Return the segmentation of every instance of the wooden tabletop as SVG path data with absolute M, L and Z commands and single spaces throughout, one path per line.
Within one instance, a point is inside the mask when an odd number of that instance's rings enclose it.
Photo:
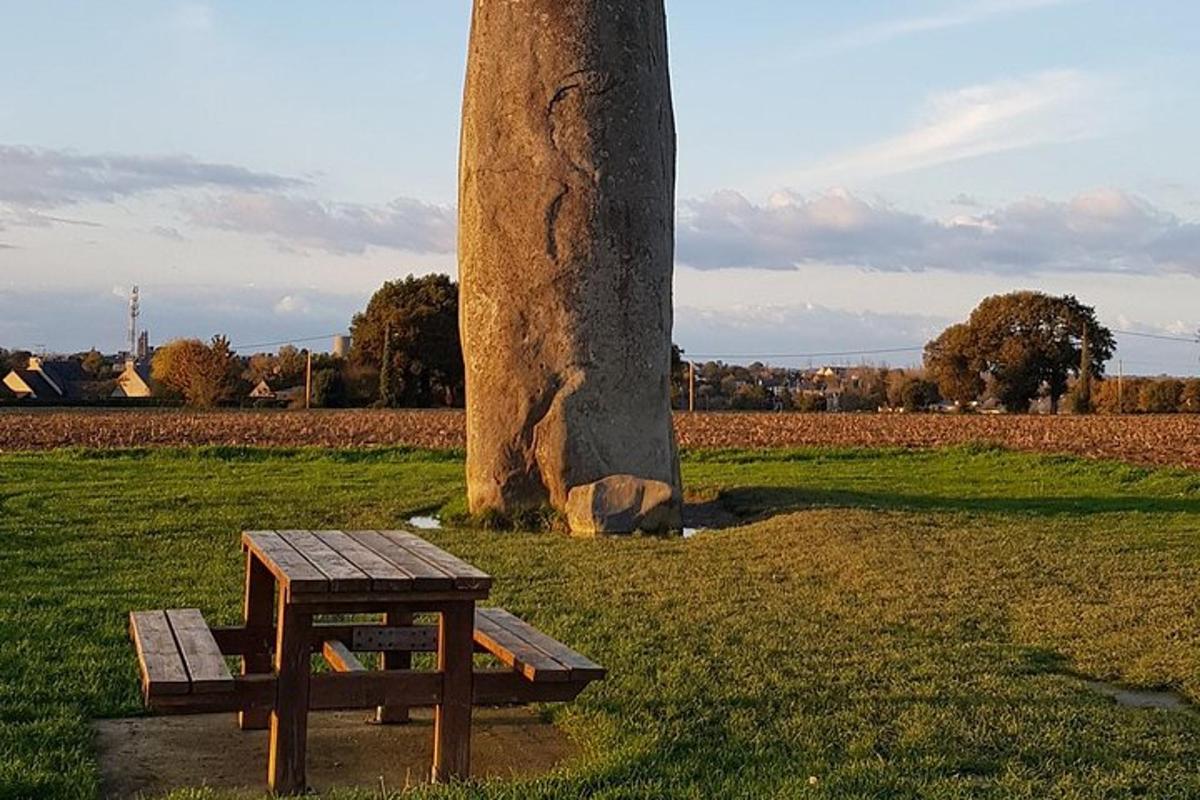
M 407 531 L 333 531 L 281 530 L 277 531 L 245 531 L 242 535 L 243 547 L 253 553 L 292 594 L 315 595 L 393 593 L 488 592 L 493 578 L 468 563 Z

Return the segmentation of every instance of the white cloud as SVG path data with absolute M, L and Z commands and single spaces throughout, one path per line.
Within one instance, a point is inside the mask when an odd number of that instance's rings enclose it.
M 1073 69 L 1043 72 L 1023 78 L 976 85 L 934 94 L 926 102 L 921 121 L 908 132 L 837 155 L 789 177 L 789 185 L 813 186 L 857 181 L 932 167 L 937 165 L 1037 145 L 1074 141 L 1098 135 L 1099 119 L 1094 109 L 1103 89 L 1101 81 Z
M 859 28 L 810 48 L 813 52 L 825 54 L 880 44 L 918 34 L 978 24 L 992 18 L 1050 7 L 1076 3 L 1081 0 L 980 0 L 976 2 L 964 3 L 948 7 L 937 13 L 889 20 Z
M 60 207 L 89 202 L 114 202 L 118 199 L 157 191 L 217 187 L 248 191 L 274 190 L 301 187 L 305 182 L 283 176 L 253 171 L 239 166 L 198 161 L 186 156 L 136 156 L 109 154 L 80 154 L 71 151 L 0 145 L 0 204 L 8 204 L 12 213 L 26 216 L 26 224 L 36 224 L 38 217 L 36 210 Z M 58 222 L 66 221 L 42 215 L 42 219 Z
M 303 297 L 295 295 L 288 295 L 283 297 L 275 304 L 274 309 L 275 313 L 279 315 L 302 315 L 311 312 L 311 304 Z
M 941 220 L 904 212 L 882 202 L 864 199 L 841 189 L 808 197 L 786 192 L 776 193 L 767 204 L 757 205 L 732 191 L 683 204 L 678 228 L 680 262 L 701 269 L 744 267 L 788 270 L 805 263 L 837 263 L 888 271 L 939 269 L 961 272 L 1002 273 L 1104 272 L 1138 274 L 1182 272 L 1200 276 L 1200 223 L 1185 221 L 1138 198 L 1114 189 L 1099 189 L 1062 202 L 1033 197 L 997 209 Z
M 296 246 L 338 253 L 361 253 L 370 247 L 392 248 L 408 252 L 442 254 L 451 253 L 455 250 L 456 216 L 453 208 L 429 204 L 411 198 L 399 198 L 384 206 L 329 202 L 276 194 L 233 193 L 205 201 L 186 204 L 186 210 L 194 223 L 216 228 L 272 237 L 283 246 Z

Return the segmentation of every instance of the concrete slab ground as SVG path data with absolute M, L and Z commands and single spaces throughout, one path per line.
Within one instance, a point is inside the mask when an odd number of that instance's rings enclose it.
M 105 797 L 116 800 L 152 798 L 184 787 L 210 787 L 225 790 L 244 790 L 248 797 L 261 796 L 265 790 L 267 732 L 241 732 L 232 713 L 209 715 L 149 717 L 97 721 L 94 725 Z M 310 715 L 308 743 L 308 775 L 310 787 L 318 791 L 340 788 L 400 789 L 428 781 L 432 756 L 432 711 L 415 710 L 410 724 L 381 726 L 367 723 L 368 712 L 321 712 Z M 562 732 L 526 709 L 476 709 L 472 734 L 472 773 L 477 777 L 514 777 L 545 773 L 574 755 L 577 751 Z

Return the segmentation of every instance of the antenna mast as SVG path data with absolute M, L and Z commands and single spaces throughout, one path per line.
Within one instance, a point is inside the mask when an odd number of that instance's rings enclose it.
M 140 314 L 139 287 L 135 284 L 131 290 L 129 307 L 128 352 L 130 358 L 135 358 L 137 351 L 137 321 Z

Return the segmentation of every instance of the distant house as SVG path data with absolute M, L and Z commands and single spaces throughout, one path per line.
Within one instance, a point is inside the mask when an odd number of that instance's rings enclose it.
M 265 379 L 261 379 L 253 388 L 249 393 L 248 397 L 255 400 L 272 400 L 276 399 L 276 393 L 271 387 Z
M 19 399 L 45 401 L 74 400 L 82 398 L 82 385 L 88 379 L 78 362 L 67 360 L 46 360 L 37 356 L 31 356 L 26 369 L 14 369 L 4 377 L 4 385 Z
M 126 359 L 125 368 L 116 380 L 116 385 L 111 395 L 114 398 L 145 398 L 154 396 L 153 383 L 151 377 L 149 364 L 131 359 Z
M 276 389 L 269 384 L 266 379 L 261 379 L 250 392 L 248 396 L 251 400 L 264 401 L 275 401 L 283 403 L 289 403 L 303 397 L 304 391 L 304 386 L 298 386 Z

